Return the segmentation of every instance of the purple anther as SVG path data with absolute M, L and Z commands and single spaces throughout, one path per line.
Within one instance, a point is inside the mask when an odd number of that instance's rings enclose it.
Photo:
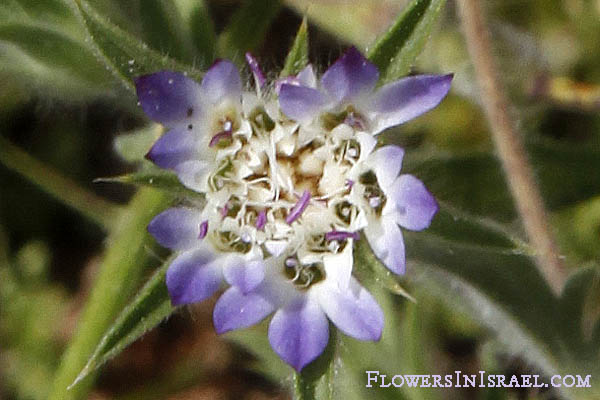
M 359 240 L 360 237 L 359 232 L 354 232 L 338 231 L 335 230 L 328 232 L 325 234 L 325 238 L 327 241 L 331 241 L 338 240 L 338 241 L 347 239 L 351 238 L 355 240 Z
M 213 147 L 223 139 L 228 139 L 232 137 L 232 130 L 230 129 L 231 130 L 226 130 L 218 133 L 212 137 L 209 143 L 209 147 Z
M 266 81 L 264 74 L 261 69 L 258 62 L 250 52 L 246 52 L 245 57 L 248 64 L 252 72 L 256 82 L 258 88 L 262 88 Z
M 354 181 L 350 179 L 346 179 L 345 183 L 348 188 L 351 189 L 353 186 L 354 185 Z
M 298 201 L 290 211 L 286 218 L 286 223 L 290 224 L 299 218 L 308 205 L 310 198 L 311 198 L 309 190 L 305 190 L 302 195 Z
M 206 237 L 208 230 L 208 220 L 205 220 L 200 224 L 199 231 L 198 239 L 203 239 Z
M 261 210 L 258 215 L 257 218 L 256 223 L 255 225 L 258 230 L 262 230 L 266 224 L 267 221 L 266 210 Z

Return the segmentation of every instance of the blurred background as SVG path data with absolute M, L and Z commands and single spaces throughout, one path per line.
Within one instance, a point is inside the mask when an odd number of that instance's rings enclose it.
M 104 215 L 122 212 L 137 188 L 117 183 L 93 183 L 96 178 L 125 174 L 140 168 L 140 151 L 149 147 L 158 134 L 137 106 L 135 98 L 104 64 L 68 0 L 3 0 L 0 6 L 0 399 L 47 399 L 54 376 L 108 248 L 115 245 L 110 228 L 101 222 Z M 569 269 L 595 268 L 600 255 L 600 0 L 504 0 L 486 2 L 497 60 L 514 105 L 514 115 L 523 134 Z M 309 17 L 310 59 L 321 72 L 352 43 L 364 50 L 391 25 L 408 1 L 400 0 L 299 0 L 271 1 L 257 18 L 259 28 L 245 41 L 236 39 L 232 25 L 247 2 L 233 0 L 184 1 L 96 0 L 88 2 L 109 22 L 163 54 L 203 71 L 218 53 L 241 63 L 245 49 L 252 49 L 269 76 L 277 76 L 304 16 Z M 386 309 L 386 344 L 376 345 L 345 341 L 340 350 L 347 358 L 336 377 L 348 393 L 347 398 L 366 398 L 375 394 L 364 389 L 366 369 L 386 369 L 394 373 L 476 373 L 480 370 L 506 375 L 546 373 L 523 349 L 526 345 L 511 346 L 511 330 L 463 280 L 453 281 L 416 261 L 408 263 L 409 274 L 401 283 L 417 302 L 380 292 L 378 296 Z M 89 395 L 90 399 L 289 399 L 290 372 L 267 347 L 264 326 L 217 338 L 210 321 L 214 299 L 179 311 L 103 367 Z M 437 109 L 414 121 L 384 134 L 385 141 L 401 144 L 409 150 L 404 169 L 420 177 L 442 203 L 482 220 L 500 224 L 521 236 L 515 211 L 493 150 L 453 0 L 448 1 L 413 72 L 455 74 L 452 93 Z M 459 389 L 382 390 L 376 398 L 439 399 L 555 399 L 566 394 L 550 389 Z M 130 256 L 140 266 L 139 279 L 130 284 L 138 288 L 167 254 L 147 237 Z M 594 337 L 600 296 L 585 300 L 582 329 Z M 522 287 L 508 309 L 543 301 Z M 210 43 L 196 41 L 198 35 L 214 31 L 219 39 Z M 442 216 L 433 232 L 441 232 L 456 211 Z M 585 280 L 598 290 L 598 273 Z M 177 18 L 190 22 L 184 30 Z M 510 281 L 519 286 L 518 275 Z

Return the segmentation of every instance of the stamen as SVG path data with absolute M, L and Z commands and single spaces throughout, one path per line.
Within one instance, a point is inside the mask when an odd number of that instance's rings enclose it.
M 353 187 L 354 183 L 354 181 L 350 179 L 346 179 L 345 183 L 348 188 L 351 189 Z
M 359 240 L 360 236 L 359 232 L 354 232 L 340 231 L 332 230 L 334 231 L 327 232 L 325 235 L 325 239 L 328 241 L 339 241 L 351 238 L 355 240 Z
M 226 124 L 229 128 L 229 130 L 225 130 L 221 132 L 218 133 L 212 137 L 209 143 L 209 147 L 213 147 L 217 144 L 223 139 L 230 139 L 232 136 L 231 123 L 230 121 L 226 121 L 224 125 L 224 128 Z
M 205 220 L 200 224 L 199 231 L 198 239 L 202 240 L 203 239 L 206 237 L 208 230 L 208 220 Z
M 267 220 L 266 214 L 266 210 L 261 210 L 258 215 L 257 218 L 256 223 L 255 225 L 258 230 L 262 230 L 266 224 Z
M 286 223 L 290 224 L 294 222 L 295 220 L 299 218 L 308 205 L 311 196 L 309 191 L 305 190 L 301 197 L 291 210 L 286 219 Z

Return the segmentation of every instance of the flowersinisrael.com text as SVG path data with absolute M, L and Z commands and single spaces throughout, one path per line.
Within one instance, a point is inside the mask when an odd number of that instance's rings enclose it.
M 365 371 L 367 379 L 366 386 L 368 388 L 379 387 L 383 388 L 388 387 L 404 387 L 437 388 L 500 387 L 510 388 L 531 387 L 568 387 L 587 388 L 591 387 L 591 375 L 554 375 L 547 381 L 539 375 L 503 375 L 489 374 L 485 371 L 481 371 L 477 374 L 464 374 L 460 371 L 455 371 L 454 374 L 440 375 L 422 375 L 402 374 L 390 376 L 380 373 L 380 371 Z

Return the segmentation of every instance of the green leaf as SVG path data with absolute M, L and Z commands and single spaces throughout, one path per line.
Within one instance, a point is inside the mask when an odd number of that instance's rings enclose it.
M 338 335 L 337 330 L 334 326 L 330 324 L 330 335 L 328 344 L 323 353 L 315 360 L 306 366 L 300 373 L 294 371 L 294 400 L 334 400 L 335 356 L 338 341 L 337 337 Z
M 93 382 L 90 376 L 82 381 L 74 388 L 68 391 L 67 387 L 72 383 L 85 365 L 89 356 L 97 346 L 105 332 L 126 304 L 141 280 L 148 255 L 145 247 L 152 243 L 146 229 L 149 222 L 165 206 L 166 198 L 161 193 L 151 189 L 140 189 L 132 199 L 127 207 L 118 216 L 116 225 L 107 239 L 106 251 L 103 257 L 99 273 L 81 316 L 75 334 L 65 352 L 55 377 L 49 400 L 67 400 L 85 398 Z
M 94 49 L 99 60 L 106 68 L 110 70 L 117 79 L 121 81 L 126 88 L 135 93 L 133 78 L 142 74 L 155 72 L 162 69 L 168 69 L 185 72 L 195 79 L 200 79 L 202 74 L 190 66 L 182 64 L 152 49 L 145 43 L 139 40 L 110 22 L 96 11 L 85 0 L 76 0 L 76 4 L 87 30 L 88 38 L 94 45 Z
M 510 193 L 506 184 L 503 170 L 498 159 L 492 152 L 484 151 L 459 153 L 425 150 L 419 151 L 407 152 L 404 164 L 403 172 L 412 173 L 420 178 L 438 199 L 446 202 L 457 208 L 478 215 L 482 215 L 504 222 L 513 221 L 517 216 Z M 556 210 L 582 201 L 600 193 L 600 146 L 593 140 L 582 144 L 564 143 L 534 134 L 525 137 L 527 149 L 538 179 L 545 202 L 550 210 Z
M 373 284 L 377 284 L 389 290 L 391 293 L 402 296 L 416 303 L 416 301 L 402 286 L 397 276 L 388 270 L 376 257 L 373 253 L 366 240 L 363 239 L 358 241 L 354 250 L 354 262 L 353 273 L 360 282 L 364 284 L 368 283 Z
M 120 176 L 114 177 L 98 178 L 94 182 L 105 182 L 129 184 L 154 188 L 162 191 L 171 195 L 180 196 L 186 196 L 190 198 L 202 198 L 203 195 L 187 188 L 181 184 L 175 173 L 170 171 L 161 169 L 152 165 L 148 165 L 140 171 Z
M 304 17 L 291 48 L 286 58 L 283 69 L 280 74 L 281 77 L 285 77 L 295 75 L 303 69 L 308 64 L 309 48 L 308 27 L 307 18 Z
M 192 41 L 192 36 L 189 24 L 184 19 L 174 0 L 144 0 L 141 10 L 140 15 L 144 37 L 150 46 L 164 54 L 168 54 L 173 58 L 191 65 L 197 57 L 196 48 Z
M 217 46 L 220 56 L 232 59 L 239 59 L 247 51 L 255 50 L 258 45 L 262 42 L 272 21 L 276 16 L 280 8 L 281 3 L 280 0 L 246 0 L 237 12 L 232 16 L 231 20 L 219 37 Z
M 170 257 L 158 271 L 154 274 L 129 305 L 124 309 L 116 320 L 106 332 L 90 358 L 71 386 L 75 386 L 109 360 L 116 356 L 132 343 L 171 315 L 176 309 L 171 304 L 165 280 L 167 270 L 172 260 Z
M 206 2 L 202 0 L 173 0 L 173 2 L 188 27 L 191 39 L 201 59 L 195 61 L 195 65 L 199 65 L 203 68 L 208 67 L 212 62 L 216 53 L 216 36 L 212 19 L 207 8 Z
M 380 69 L 380 82 L 384 83 L 398 78 L 407 74 L 421 52 L 444 5 L 446 0 L 413 0 L 405 9 L 390 29 L 375 42 L 368 52 L 368 58 Z
M 38 88 L 47 88 L 46 94 L 53 95 L 55 91 L 68 94 L 70 98 L 79 98 L 91 94 L 98 95 L 110 87 L 106 83 L 108 75 L 105 70 L 98 65 L 92 52 L 82 43 L 72 38 L 63 31 L 36 23 L 26 24 L 22 21 L 0 24 L 0 43 L 2 47 L 0 54 L 0 72 L 18 77 L 23 85 Z
M 495 330 L 502 342 L 512 351 L 522 354 L 529 360 L 535 363 L 546 372 L 555 372 L 559 364 L 557 360 L 562 341 L 556 316 L 559 308 L 558 299 L 554 296 L 536 267 L 532 258 L 524 254 L 517 248 L 512 250 L 486 247 L 466 242 L 459 242 L 450 237 L 443 237 L 427 232 L 412 232 L 405 231 L 404 236 L 410 270 L 418 271 L 418 280 L 431 285 L 430 289 L 444 298 L 456 299 L 457 294 L 470 307 L 473 314 L 480 319 L 481 323 Z M 522 307 L 525 301 L 528 307 Z

